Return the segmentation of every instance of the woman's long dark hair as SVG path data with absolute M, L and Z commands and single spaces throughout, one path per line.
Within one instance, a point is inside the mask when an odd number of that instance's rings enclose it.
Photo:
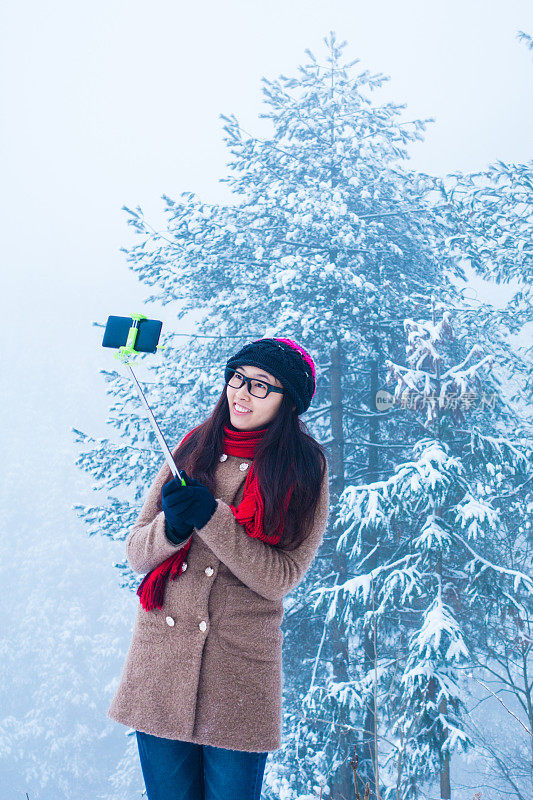
M 254 456 L 253 462 L 264 504 L 264 514 L 263 523 L 265 531 L 275 531 L 281 523 L 284 500 L 291 482 L 294 486 L 287 511 L 283 532 L 277 547 L 289 550 L 295 549 L 305 539 L 314 516 L 326 465 L 326 457 L 322 447 L 307 431 L 305 425 L 292 408 L 294 402 L 285 391 L 277 416 L 266 426 L 267 430 L 258 444 Z M 178 449 L 175 455 L 176 466 L 208 487 L 211 492 L 215 492 L 215 473 L 224 444 L 224 425 L 231 427 L 230 413 L 225 386 L 222 394 L 208 419 L 199 426 Z

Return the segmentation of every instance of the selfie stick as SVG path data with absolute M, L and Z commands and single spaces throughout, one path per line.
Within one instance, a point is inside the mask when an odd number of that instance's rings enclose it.
M 137 337 L 139 320 L 147 319 L 146 315 L 138 314 L 131 314 L 132 324 L 129 330 L 126 345 L 118 348 L 118 352 L 114 354 L 114 357 L 122 361 L 129 369 L 141 401 L 146 410 L 153 429 L 163 451 L 164 455 L 173 475 L 181 480 L 181 483 L 184 487 L 186 484 L 184 479 L 180 474 L 174 461 L 173 457 L 138 381 L 129 362 L 129 356 L 133 357 L 138 351 L 135 350 L 135 342 Z M 158 349 L 163 349 L 160 345 L 156 345 Z

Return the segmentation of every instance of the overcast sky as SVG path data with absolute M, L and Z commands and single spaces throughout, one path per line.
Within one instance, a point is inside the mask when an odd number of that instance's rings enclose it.
M 533 56 L 515 37 L 519 28 L 533 34 L 533 3 L 529 0 L 420 0 L 368 2 L 357 0 L 301 0 L 172 2 L 128 0 L 3 1 L 0 31 L 2 130 L 3 270 L 42 271 L 50 282 L 60 280 L 101 290 L 94 282 L 123 280 L 127 271 L 117 248 L 129 240 L 121 205 L 142 205 L 148 212 L 161 210 L 160 194 L 193 190 L 207 200 L 225 199 L 227 188 L 217 183 L 225 170 L 226 152 L 219 113 L 235 113 L 250 131 L 260 127 L 256 117 L 261 110 L 261 78 L 295 73 L 307 47 L 320 56 L 323 38 L 331 29 L 348 42 L 347 57 L 360 59 L 360 68 L 390 75 L 390 83 L 374 97 L 407 104 L 406 118 L 435 116 L 425 141 L 412 147 L 413 165 L 434 173 L 482 168 L 496 158 L 521 161 L 531 158 L 531 136 Z

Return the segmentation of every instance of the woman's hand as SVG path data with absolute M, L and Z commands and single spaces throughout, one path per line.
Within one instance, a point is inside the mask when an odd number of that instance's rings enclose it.
M 216 499 L 205 485 L 193 478 L 188 476 L 185 471 L 179 470 L 186 482 L 186 486 L 182 486 L 180 478 L 175 478 L 162 487 L 162 506 L 166 519 L 174 530 L 189 534 L 193 527 L 199 529 L 207 523 L 214 513 L 217 507 Z
M 161 492 L 161 499 L 162 509 L 165 515 L 165 532 L 170 541 L 175 544 L 178 544 L 190 536 L 193 530 L 193 526 L 184 522 L 181 518 L 175 505 L 176 493 L 182 488 L 181 481 L 174 479 L 163 486 Z

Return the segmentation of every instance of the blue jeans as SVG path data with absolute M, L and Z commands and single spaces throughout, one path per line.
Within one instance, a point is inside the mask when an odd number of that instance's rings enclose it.
M 159 737 L 136 730 L 140 761 L 148 800 L 233 800 L 260 800 L 264 772 L 268 752 L 250 752 L 226 749 Z

